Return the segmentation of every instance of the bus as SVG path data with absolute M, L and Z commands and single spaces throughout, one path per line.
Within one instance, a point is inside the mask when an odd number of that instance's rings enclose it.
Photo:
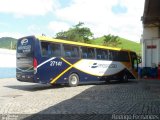
M 123 49 L 103 46 L 76 42 L 58 39 L 51 38 L 44 36 L 28 36 L 19 39 L 17 43 L 16 62 L 16 77 L 18 81 L 38 83 L 48 84 L 61 83 L 67 84 L 70 86 L 76 86 L 80 83 L 83 82 L 100 81 L 104 81 L 108 82 L 111 80 L 117 80 L 128 81 L 128 79 L 136 79 L 137 77 L 138 65 L 138 61 L 136 53 L 132 51 Z

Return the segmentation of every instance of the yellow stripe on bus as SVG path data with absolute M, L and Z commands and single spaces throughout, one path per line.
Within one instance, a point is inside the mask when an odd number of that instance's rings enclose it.
M 73 63 L 73 65 L 67 61 L 63 58 L 61 58 L 62 60 L 66 62 L 66 63 L 70 65 L 71 66 L 66 69 L 60 74 L 52 80 L 51 81 L 50 83 L 52 84 L 56 82 L 59 78 L 72 68 L 75 67 L 73 66 L 82 60 L 77 61 L 74 65 Z
M 72 65 L 72 64 L 68 62 L 68 61 L 63 58 L 60 59 L 62 60 L 67 63 L 67 64 Z
M 73 67 L 71 66 L 69 67 L 60 74 L 49 83 L 53 83 L 52 84 L 64 74 Z

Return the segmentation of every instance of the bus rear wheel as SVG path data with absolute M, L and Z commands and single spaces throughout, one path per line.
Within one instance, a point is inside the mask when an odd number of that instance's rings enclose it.
M 69 86 L 72 87 L 76 87 L 79 83 L 79 76 L 75 73 L 71 73 L 73 74 L 70 74 L 68 81 L 69 82 Z

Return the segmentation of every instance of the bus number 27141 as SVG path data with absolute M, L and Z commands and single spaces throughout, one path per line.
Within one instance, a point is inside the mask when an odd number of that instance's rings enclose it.
M 50 66 L 62 66 L 62 62 L 54 61 L 50 61 Z

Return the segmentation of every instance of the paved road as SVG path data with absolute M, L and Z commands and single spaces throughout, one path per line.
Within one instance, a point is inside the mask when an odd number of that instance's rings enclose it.
M 118 119 L 118 116 L 114 116 L 123 114 L 130 115 L 142 114 L 152 115 L 152 120 L 160 118 L 159 113 L 160 115 L 160 81 L 156 80 L 149 80 L 131 81 L 127 83 L 112 82 L 111 84 L 107 84 L 101 83 L 99 84 L 81 85 L 77 87 L 57 86 L 43 85 L 28 83 L 19 82 L 14 79 L 0 79 L 0 114 L 26 114 L 26 119 L 37 118 L 40 114 L 44 116 L 44 114 L 49 115 L 47 114 L 58 115 L 54 118 L 59 118 L 62 114 L 66 114 L 71 116 L 77 118 L 81 119 L 84 115 L 92 115 L 95 119 L 98 114 L 98 118 L 103 116 L 106 118 L 105 114 L 113 115 L 111 117 L 114 119 Z M 144 116 L 133 116 L 138 120 L 139 117 L 144 119 Z M 79 115 L 78 117 L 73 115 Z M 134 118 L 132 116 L 127 116 L 130 117 Z M 86 118 L 90 117 L 92 116 L 88 116 Z

